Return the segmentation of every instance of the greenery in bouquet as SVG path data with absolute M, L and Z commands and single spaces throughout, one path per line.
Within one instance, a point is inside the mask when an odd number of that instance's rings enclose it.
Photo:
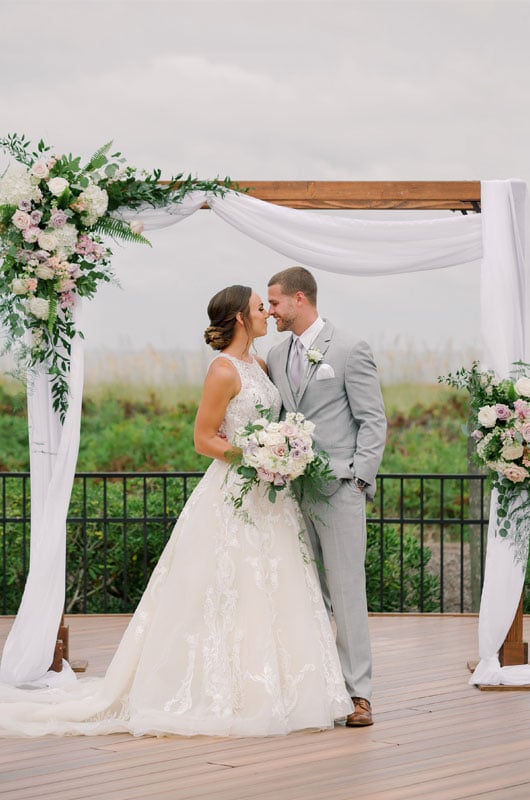
M 272 410 L 258 404 L 257 411 L 259 416 L 236 431 L 233 444 L 241 450 L 241 463 L 231 465 L 240 477 L 240 490 L 238 495 L 231 498 L 236 508 L 241 509 L 246 495 L 254 486 L 262 485 L 270 502 L 275 503 L 278 492 L 297 486 L 303 488 L 304 494 L 314 498 L 320 493 L 327 482 L 335 478 L 329 466 L 329 459 L 326 453 L 314 450 L 312 436 L 315 426 L 300 413 L 289 412 L 284 420 L 275 420 Z
M 530 527 L 530 365 L 523 362 L 514 362 L 511 376 L 500 380 L 492 371 L 480 371 L 478 362 L 474 362 L 471 369 L 462 369 L 439 380 L 454 387 L 467 389 L 470 395 L 470 418 L 471 428 L 468 432 L 475 443 L 475 455 L 479 464 L 484 466 L 492 473 L 493 487 L 498 490 L 497 531 L 500 536 L 507 537 L 515 548 L 518 556 L 526 562 L 527 541 Z
M 12 134 L 0 140 L 0 147 L 14 159 L 0 177 L 0 318 L 6 333 L 6 349 L 14 351 L 19 367 L 26 369 L 44 365 L 51 378 L 53 406 L 63 420 L 68 406 L 68 377 L 72 341 L 77 333 L 73 312 L 77 296 L 92 298 L 101 282 L 109 282 L 113 277 L 110 262 L 112 254 L 103 237 L 150 244 L 142 234 L 143 226 L 139 221 L 127 222 L 120 218 L 119 208 L 139 209 L 144 206 L 161 207 L 180 202 L 187 193 L 197 189 L 223 194 L 230 187 L 230 179 L 203 181 L 179 174 L 166 183 L 160 183 L 160 170 L 138 172 L 133 166 L 127 166 L 120 152 L 110 153 L 112 142 L 102 146 L 83 166 L 79 156 L 52 154 L 49 146 L 41 140 L 34 151 L 24 135 Z

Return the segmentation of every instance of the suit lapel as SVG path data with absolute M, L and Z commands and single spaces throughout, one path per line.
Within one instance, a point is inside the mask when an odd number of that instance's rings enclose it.
M 331 323 L 326 321 L 322 329 L 312 344 L 310 349 L 319 349 L 323 356 L 324 356 L 329 346 L 333 332 L 333 327 Z M 298 406 L 310 381 L 318 368 L 319 363 L 310 363 L 308 369 L 306 369 L 303 377 L 298 395 L 296 399 L 296 404 Z

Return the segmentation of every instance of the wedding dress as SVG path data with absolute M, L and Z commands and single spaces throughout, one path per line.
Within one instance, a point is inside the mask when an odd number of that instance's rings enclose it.
M 344 685 L 332 630 L 322 599 L 316 570 L 303 537 L 303 522 L 297 505 L 286 490 L 278 493 L 275 504 L 267 500 L 262 487 L 254 487 L 245 499 L 245 513 L 237 512 L 229 495 L 237 493 L 238 474 L 222 461 L 214 460 L 183 510 L 104 678 L 82 678 L 71 686 L 46 690 L 0 686 L 0 735 L 97 734 L 128 732 L 135 734 L 231 735 L 248 736 L 283 734 L 293 730 L 332 727 L 335 719 L 349 714 L 353 708 Z M 237 427 L 255 418 L 257 403 L 280 412 L 280 396 L 256 360 L 248 364 L 221 353 L 235 364 L 241 377 L 241 391 L 229 402 L 222 430 L 230 442 Z

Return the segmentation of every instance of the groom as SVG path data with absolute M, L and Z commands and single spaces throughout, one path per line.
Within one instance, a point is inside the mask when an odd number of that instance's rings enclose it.
M 316 305 L 317 285 L 311 273 L 303 267 L 292 267 L 275 274 L 269 281 L 269 314 L 275 318 L 278 331 L 291 331 L 293 335 L 271 350 L 268 359 L 270 377 L 279 389 L 285 411 L 299 411 L 315 424 L 314 439 L 316 447 L 329 453 L 331 467 L 338 480 L 331 485 L 329 502 L 312 502 L 301 497 L 301 506 L 316 560 L 325 567 L 320 572 L 322 591 L 328 611 L 332 609 L 337 629 L 337 646 L 346 685 L 354 704 L 354 711 L 347 717 L 346 724 L 351 727 L 372 725 L 371 692 L 371 675 L 372 669 L 365 580 L 366 532 L 365 500 L 374 496 L 376 476 L 383 454 L 386 432 L 386 418 L 375 364 L 369 345 L 335 329 L 332 324 L 319 316 Z

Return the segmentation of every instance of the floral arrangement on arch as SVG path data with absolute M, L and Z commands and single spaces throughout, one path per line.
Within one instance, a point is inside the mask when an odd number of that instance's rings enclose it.
M 12 134 L 0 140 L 0 147 L 14 159 L 0 178 L 0 320 L 6 331 L 6 349 L 14 351 L 19 367 L 26 369 L 44 365 L 50 375 L 53 406 L 63 421 L 67 409 L 71 343 L 76 333 L 73 312 L 76 296 L 92 298 L 100 283 L 112 280 L 111 260 L 112 252 L 104 240 L 104 236 L 149 245 L 140 222 L 126 223 L 115 214 L 120 207 L 136 209 L 145 205 L 160 207 L 180 202 L 189 191 L 203 190 L 222 195 L 231 186 L 230 179 L 207 181 L 176 175 L 165 183 L 160 183 L 160 170 L 137 172 L 136 168 L 127 165 L 119 152 L 110 153 L 112 142 L 105 144 L 82 166 L 80 156 L 57 155 L 41 140 L 34 151 L 24 135 Z
M 479 464 L 486 467 L 492 474 L 494 488 L 498 490 L 497 531 L 501 537 L 507 537 L 516 550 L 516 558 L 524 560 L 525 566 L 530 525 L 530 365 L 523 362 L 515 362 L 512 377 L 500 380 L 492 371 L 481 371 L 476 361 L 470 369 L 462 369 L 439 380 L 454 387 L 467 389 L 470 395 L 470 427 L 469 434 L 474 441 L 476 458 Z

